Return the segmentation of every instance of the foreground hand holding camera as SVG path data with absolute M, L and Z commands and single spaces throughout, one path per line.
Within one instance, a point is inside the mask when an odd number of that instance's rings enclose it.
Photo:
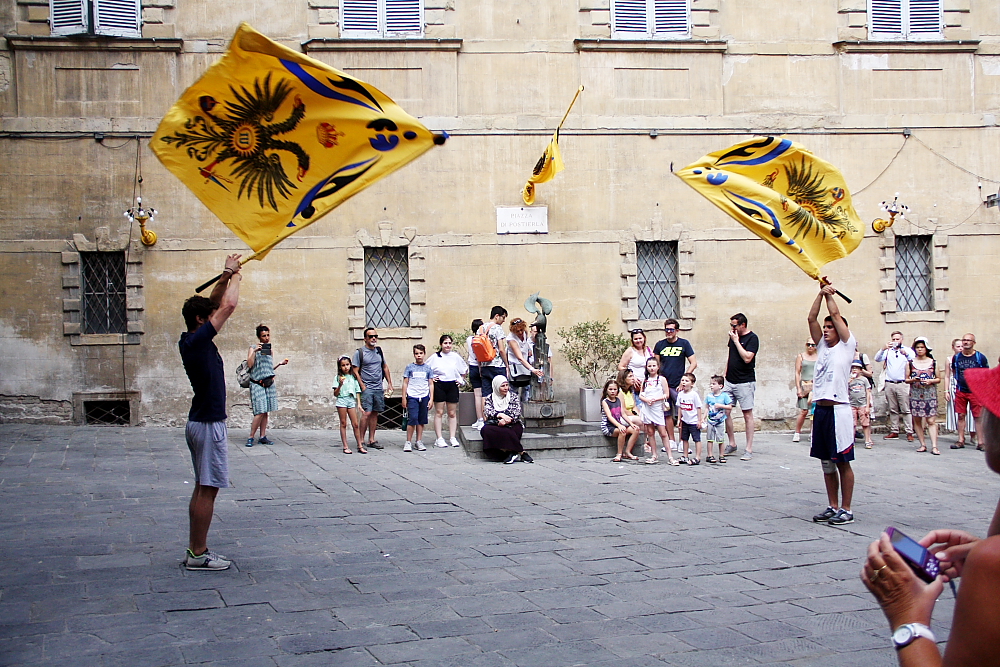
M 888 532 L 870 545 L 861 575 L 863 583 L 876 599 L 888 620 L 899 663 L 902 667 L 974 667 L 1000 664 L 1000 518 L 999 502 L 984 540 L 962 530 L 942 529 L 931 531 L 916 543 L 900 544 L 899 548 L 915 565 L 909 564 L 893 545 Z M 1000 473 L 1000 369 L 969 369 L 967 377 L 971 389 L 984 403 L 981 421 L 981 441 L 984 445 L 986 462 L 990 469 Z M 961 576 L 962 584 L 956 595 L 952 625 L 944 656 L 940 654 L 931 626 L 934 605 L 945 584 Z M 926 582 L 917 572 L 920 562 L 930 566 L 922 569 Z M 929 561 L 925 548 L 938 562 Z

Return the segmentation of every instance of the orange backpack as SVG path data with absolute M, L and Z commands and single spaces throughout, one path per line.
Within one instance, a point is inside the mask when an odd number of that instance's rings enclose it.
M 486 333 L 479 333 L 472 337 L 471 346 L 474 355 L 478 363 L 488 363 L 493 361 L 497 355 L 497 351 Z

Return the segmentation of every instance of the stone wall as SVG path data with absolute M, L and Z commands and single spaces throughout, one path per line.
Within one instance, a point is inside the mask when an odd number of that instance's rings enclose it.
M 637 321 L 634 257 L 636 241 L 678 241 L 683 332 L 697 348 L 699 387 L 725 366 L 727 318 L 742 310 L 763 341 L 758 364 L 758 417 L 779 422 L 794 414 L 793 368 L 807 333 L 804 319 L 816 287 L 806 276 L 670 174 L 707 153 L 757 134 L 784 133 L 842 169 L 864 222 L 883 216 L 878 203 L 897 192 L 913 213 L 881 236 L 868 229 L 863 246 L 825 271 L 855 302 L 843 308 L 864 350 L 872 354 L 892 329 L 929 337 L 942 360 L 950 339 L 973 330 L 989 358 L 1000 352 L 987 305 L 998 298 L 996 258 L 1000 252 L 1000 211 L 980 205 L 1000 184 L 995 113 L 1000 100 L 1000 16 L 966 0 L 946 0 L 945 40 L 917 43 L 868 41 L 864 0 L 776 1 L 766 14 L 754 0 L 694 0 L 691 40 L 634 42 L 611 39 L 608 0 L 565 2 L 427 0 L 423 40 L 339 40 L 339 2 L 308 0 L 249 8 L 239 3 L 144 3 L 144 40 L 47 38 L 47 4 L 19 1 L 0 17 L 6 37 L 0 53 L 0 337 L 8 353 L 0 357 L 0 419 L 65 419 L 74 392 L 140 391 L 140 418 L 150 424 L 183 424 L 191 394 L 177 354 L 181 304 L 197 284 L 218 272 L 226 253 L 246 249 L 148 151 L 147 138 L 170 105 L 223 51 L 239 20 L 385 90 L 432 129 L 449 131 L 450 142 L 376 184 L 245 269 L 240 307 L 217 340 L 229 374 L 242 357 L 260 321 L 271 326 L 277 354 L 292 361 L 279 372 L 280 407 L 273 425 L 330 428 L 337 422 L 331 396 L 337 356 L 358 348 L 364 313 L 363 248 L 405 245 L 410 261 L 412 326 L 384 333 L 382 341 L 398 387 L 414 341 L 434 346 L 441 331 L 461 331 L 497 303 L 521 317 L 525 298 L 537 290 L 556 304 L 550 317 L 557 393 L 575 413 L 579 380 L 560 357 L 557 329 L 579 321 L 608 318 L 617 330 L 662 323 Z M 126 344 L 73 344 L 72 286 L 64 282 L 79 240 L 128 239 L 128 224 L 122 215 L 133 193 L 138 135 L 145 199 L 161 211 L 152 226 L 161 240 L 144 250 L 132 229 L 134 330 Z M 566 171 L 538 188 L 537 204 L 548 206 L 548 235 L 496 235 L 496 206 L 520 206 L 520 189 L 579 84 L 586 88 L 560 136 Z M 902 314 L 895 309 L 895 234 L 933 236 L 935 310 Z M 249 423 L 248 395 L 229 377 L 232 424 Z

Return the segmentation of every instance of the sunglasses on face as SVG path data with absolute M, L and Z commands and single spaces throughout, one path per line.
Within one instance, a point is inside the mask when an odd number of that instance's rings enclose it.
M 372 335 L 368 335 L 367 338 L 372 339 L 377 339 L 380 337 L 376 334 L 370 334 Z
M 675 328 L 666 328 L 663 330 L 667 333 L 672 333 L 677 331 L 677 329 Z

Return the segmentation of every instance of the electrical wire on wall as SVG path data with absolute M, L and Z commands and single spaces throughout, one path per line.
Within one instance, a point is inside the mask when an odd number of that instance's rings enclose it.
M 126 306 L 125 325 L 125 330 L 120 340 L 121 358 L 122 392 L 128 392 L 126 370 L 126 345 L 128 333 L 128 280 L 129 260 L 134 222 L 134 218 L 128 215 L 129 225 L 124 253 L 125 259 L 125 271 L 123 288 Z M 135 136 L 136 147 L 135 168 L 131 201 L 134 206 L 137 196 L 141 197 L 142 174 L 141 169 L 141 150 L 142 142 L 140 136 Z

